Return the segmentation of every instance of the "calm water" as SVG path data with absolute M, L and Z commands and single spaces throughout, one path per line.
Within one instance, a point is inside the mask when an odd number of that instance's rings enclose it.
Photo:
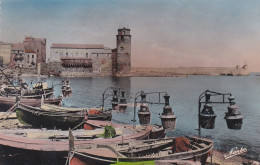
M 215 143 L 215 148 L 216 148 L 228 151 L 233 147 L 246 147 L 248 151 L 247 156 L 260 160 L 260 128 L 260 76 L 254 76 L 228 77 L 222 76 L 192 76 L 185 78 L 156 78 L 152 77 L 146 78 L 139 77 L 123 78 L 70 78 L 73 93 L 72 97 L 67 98 L 63 101 L 65 106 L 88 107 L 98 106 L 101 105 L 102 92 L 108 87 L 113 86 L 119 87 L 125 90 L 128 103 L 133 102 L 135 93 L 142 90 L 146 92 L 159 91 L 166 91 L 171 96 L 170 103 L 177 118 L 177 123 L 176 130 L 172 132 L 167 132 L 168 135 L 179 136 L 197 135 L 198 115 L 198 107 L 197 103 L 199 95 L 207 89 L 219 92 L 228 93 L 232 93 L 236 98 L 237 105 L 240 107 L 240 111 L 246 117 L 243 121 L 243 125 L 241 130 L 229 130 L 224 119 L 225 112 L 227 111 L 227 105 L 214 105 L 217 116 L 215 123 L 215 129 L 211 130 L 202 129 L 202 136 L 211 136 Z M 131 123 L 131 119 L 133 119 L 133 107 L 128 107 L 125 113 L 113 113 L 113 121 L 123 123 Z M 150 106 L 152 114 L 152 124 L 160 124 L 159 113 L 162 113 L 163 109 L 163 105 L 156 105 L 154 104 Z M 35 81 L 45 81 L 56 84 L 63 80 L 62 78 L 35 79 Z M 57 96 L 61 94 L 61 86 L 57 85 L 55 87 L 55 95 Z M 106 107 L 110 108 L 109 102 L 110 98 L 106 102 Z M 146 98 L 152 100 L 153 97 Z

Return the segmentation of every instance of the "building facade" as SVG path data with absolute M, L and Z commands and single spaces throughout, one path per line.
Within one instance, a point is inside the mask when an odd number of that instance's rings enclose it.
M 0 42 L 0 64 L 1 66 L 5 65 L 9 65 L 11 57 L 12 44 L 8 43 Z
M 24 58 L 25 56 L 24 60 L 24 64 L 23 67 L 26 68 L 36 68 L 37 64 L 36 66 L 37 60 L 37 55 L 36 51 L 28 49 L 25 49 Z
M 45 63 L 46 61 L 46 39 L 44 38 L 40 38 L 26 37 L 23 43 L 16 43 L 12 44 L 11 58 L 10 65 L 14 67 L 25 68 L 36 68 L 38 63 Z
M 46 39 L 44 38 L 37 38 L 29 37 L 25 37 L 25 40 L 23 41 L 24 47 L 26 50 L 32 50 L 36 52 L 36 66 L 39 63 L 45 63 L 46 61 Z
M 12 51 L 11 56 L 12 60 L 10 61 L 10 65 L 14 67 L 16 67 L 23 68 L 24 58 L 25 58 L 24 55 L 24 47 L 23 43 L 15 43 L 13 44 L 12 45 Z
M 86 72 L 100 74 L 104 74 L 111 75 L 112 73 L 112 58 L 111 60 L 112 50 L 109 48 L 105 47 L 102 45 L 79 44 L 53 44 L 52 43 L 50 51 L 51 49 L 50 57 L 47 62 L 61 62 L 62 64 L 62 71 L 65 72 Z
M 107 48 L 100 44 L 96 45 L 90 44 L 61 44 L 55 43 L 51 45 L 50 52 L 50 56 L 46 62 L 52 63 L 56 62 L 61 63 L 62 69 L 60 69 L 62 73 L 66 73 L 72 72 L 70 73 L 78 74 L 75 72 L 86 72 L 95 75 L 109 76 L 114 75 L 126 75 L 130 73 L 131 67 L 131 40 L 130 29 L 124 28 L 118 29 L 117 40 L 117 47 L 114 49 Z

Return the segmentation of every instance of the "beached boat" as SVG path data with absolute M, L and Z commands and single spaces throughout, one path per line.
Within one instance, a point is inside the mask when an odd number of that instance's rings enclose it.
M 101 128 L 104 128 L 106 126 L 112 126 L 116 128 L 124 127 L 128 127 L 131 125 L 119 124 L 113 123 L 110 121 L 91 120 L 87 120 L 84 124 L 84 129 L 89 130 L 93 130 Z M 152 127 L 152 129 L 147 138 L 148 139 L 153 139 L 164 138 L 166 134 L 165 133 L 165 129 L 160 125 L 151 125 Z M 132 127 L 137 127 L 134 125 L 132 125 Z
M 62 129 L 66 129 L 73 128 L 84 122 L 85 117 L 87 114 L 86 110 L 82 109 L 76 110 L 78 109 L 74 109 L 70 110 L 71 109 L 63 110 L 57 110 L 53 109 L 49 110 L 49 109 L 46 110 L 42 108 L 38 107 L 34 107 L 23 104 L 20 103 L 16 108 L 16 113 L 18 120 L 22 123 L 26 123 L 31 125 L 34 127 L 39 128 L 43 127 L 44 128 L 51 128 L 51 129 L 55 128 Z
M 0 131 L 0 146 L 5 146 L 10 147 L 16 149 L 21 149 L 29 151 L 30 150 L 42 152 L 63 152 L 67 155 L 69 148 L 69 131 L 54 130 L 38 129 L 5 129 Z M 104 128 L 97 130 L 90 131 L 81 129 L 73 131 L 74 139 L 74 143 L 75 147 L 77 147 L 88 144 L 105 144 L 118 142 L 123 140 L 124 142 L 136 140 L 141 140 L 147 138 L 152 130 L 153 126 L 138 126 L 134 129 L 130 124 L 129 126 L 124 125 L 116 128 L 116 136 L 112 138 L 104 139 L 97 136 L 104 132 Z
M 10 96 L 6 97 L 0 96 L 0 111 L 4 111 L 4 112 L 6 111 L 14 105 L 16 104 L 17 100 L 17 98 L 13 96 Z M 34 106 L 40 106 L 41 104 L 41 99 L 26 98 L 22 97 L 20 99 L 20 103 L 27 105 Z M 50 98 L 44 99 L 44 101 L 43 102 L 47 104 L 51 104 L 60 105 L 60 104 L 62 100 L 62 98 L 60 97 L 58 98 Z
M 80 108 L 64 107 L 55 105 L 47 104 L 43 104 L 42 103 L 41 108 L 48 111 L 75 111 L 84 110 L 88 112 L 88 119 L 91 120 L 108 120 L 110 121 L 112 117 L 112 110 L 102 110 L 102 108 Z
M 213 147 L 213 141 L 208 139 L 195 137 L 177 137 L 175 138 L 169 138 L 153 140 L 141 140 L 129 142 L 120 142 L 109 144 L 104 144 L 88 145 L 77 147 L 71 152 L 70 165 L 82 164 L 82 165 L 86 164 L 99 165 L 99 164 L 106 165 L 119 162 L 140 162 L 145 161 L 164 160 L 168 161 L 177 160 L 188 160 L 197 161 L 201 163 L 201 164 L 205 164 L 207 158 L 209 154 Z

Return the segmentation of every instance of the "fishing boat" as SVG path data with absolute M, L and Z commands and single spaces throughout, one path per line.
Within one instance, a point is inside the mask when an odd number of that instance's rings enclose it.
M 39 99 L 43 98 L 41 97 L 44 96 L 44 98 L 52 98 L 54 96 L 54 92 L 52 88 L 48 88 L 50 89 L 42 90 L 36 90 L 38 89 L 30 90 L 27 91 L 20 97 L 24 98 Z
M 70 85 L 70 81 L 68 80 L 64 81 L 62 81 L 62 93 L 64 97 L 70 97 L 72 94 L 72 89 Z
M 6 111 L 14 105 L 15 105 L 18 100 L 18 98 L 13 96 L 3 97 L 5 96 L 0 96 L 0 111 Z M 31 98 L 22 97 L 19 99 L 21 104 L 23 104 L 33 106 L 40 106 L 41 104 L 41 99 L 37 99 Z M 62 98 L 60 97 L 56 98 L 47 98 L 43 100 L 44 103 L 51 104 L 60 105 Z
M 88 119 L 91 120 L 108 120 L 110 121 L 112 117 L 112 110 L 102 110 L 102 108 L 80 108 L 64 107 L 51 104 L 42 104 L 41 107 L 43 110 L 52 111 L 77 111 L 84 110 L 88 112 Z
M 0 91 L 0 96 L 14 96 L 19 95 L 19 96 L 24 98 L 39 99 L 44 95 L 45 98 L 52 98 L 54 95 L 54 88 L 39 88 L 39 87 L 31 89 L 25 89 L 20 86 L 10 86 L 2 85 Z
M 78 164 L 85 165 L 89 164 L 93 165 L 97 165 L 101 164 L 103 165 L 107 165 L 119 162 L 123 163 L 152 161 L 159 160 L 165 160 L 170 162 L 174 160 L 189 160 L 199 162 L 204 165 L 209 154 L 213 147 L 213 141 L 208 139 L 196 137 L 177 137 L 175 138 L 167 138 L 152 140 L 140 140 L 128 142 L 120 142 L 109 144 L 82 145 L 73 149 L 70 155 L 69 165 L 74 165 Z
M 38 129 L 5 129 L 0 131 L 0 146 L 4 146 L 9 147 L 15 149 L 21 149 L 25 151 L 33 151 L 41 153 L 44 152 L 63 152 L 66 156 L 69 150 L 69 131 L 56 130 Z M 75 147 L 77 147 L 88 144 L 102 144 L 115 143 L 123 140 L 124 142 L 136 140 L 141 140 L 147 138 L 152 130 L 153 127 L 149 125 L 147 126 L 138 126 L 134 128 L 130 125 L 128 126 L 124 126 L 116 128 L 116 136 L 112 138 L 105 139 L 98 136 L 104 132 L 104 128 L 91 131 L 82 129 L 73 130 L 74 139 L 74 143 Z
M 19 103 L 17 107 L 16 108 L 16 113 L 18 120 L 22 123 L 26 123 L 31 125 L 34 127 L 39 128 L 43 127 L 44 128 L 51 128 L 66 129 L 73 128 L 84 122 L 85 117 L 87 113 L 85 109 L 69 109 L 63 110 L 47 109 L 47 110 L 40 107 L 34 107 Z

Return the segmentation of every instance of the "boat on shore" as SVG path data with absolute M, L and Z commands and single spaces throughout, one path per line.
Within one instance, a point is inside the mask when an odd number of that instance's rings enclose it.
M 69 131 L 56 130 L 36 129 L 5 129 L 0 131 L 0 146 L 5 146 L 10 147 L 16 149 L 20 149 L 29 151 L 30 150 L 42 152 L 63 152 L 67 155 L 69 148 Z M 111 138 L 107 138 L 107 139 L 96 136 L 104 132 L 104 128 L 97 130 L 93 130 L 93 131 L 81 129 L 73 131 L 74 137 L 74 143 L 75 147 L 76 147 L 88 144 L 102 144 L 115 143 L 119 141 L 124 141 L 124 142 L 136 140 L 141 140 L 147 138 L 154 127 L 150 125 L 146 126 L 138 126 L 135 128 L 132 127 L 132 125 L 127 126 L 122 124 L 122 127 L 115 128 L 117 133 L 115 137 Z
M 106 121 L 92 120 L 87 120 L 84 124 L 84 129 L 91 130 L 99 129 L 100 128 L 104 128 L 106 126 L 112 126 L 116 128 L 124 127 L 128 127 L 131 125 L 117 124 L 110 121 Z M 148 137 L 146 138 L 151 139 L 164 138 L 165 136 L 165 130 L 162 125 L 151 125 L 152 127 L 152 129 Z M 132 127 L 135 127 L 133 124 Z
M 41 107 L 43 110 L 50 111 L 77 111 L 82 110 L 87 111 L 88 115 L 88 119 L 91 120 L 109 120 L 109 122 L 112 118 L 112 110 L 102 110 L 102 108 L 78 108 L 66 107 L 50 104 L 42 104 Z
M 18 102 L 17 97 L 11 96 L 6 97 L 0 96 L 0 111 L 4 112 L 6 111 Z M 31 106 L 40 106 L 42 101 L 42 99 L 38 99 L 28 98 L 20 97 L 22 98 L 19 98 L 21 104 L 23 104 Z M 43 99 L 43 102 L 47 104 L 51 104 L 60 105 L 62 100 L 62 98 L 60 97 L 56 98 L 49 98 Z
M 210 152 L 213 148 L 213 141 L 208 139 L 196 137 L 177 137 L 175 138 L 168 138 L 149 140 L 140 140 L 128 142 L 120 142 L 109 144 L 102 144 L 88 145 L 77 147 L 71 151 L 70 165 L 75 165 L 78 163 L 85 164 L 100 165 L 98 164 L 107 165 L 119 162 L 123 163 L 162 160 L 187 160 L 198 161 L 202 163 L 200 164 L 205 164 Z
M 47 109 L 47 110 L 40 107 L 34 107 L 19 103 L 15 110 L 16 110 L 16 114 L 18 119 L 21 123 L 24 123 L 32 125 L 32 127 L 37 128 L 47 128 L 54 129 L 52 128 L 62 129 L 66 129 L 73 128 L 84 122 L 85 117 L 87 113 L 85 109 L 69 109 L 65 110 Z

